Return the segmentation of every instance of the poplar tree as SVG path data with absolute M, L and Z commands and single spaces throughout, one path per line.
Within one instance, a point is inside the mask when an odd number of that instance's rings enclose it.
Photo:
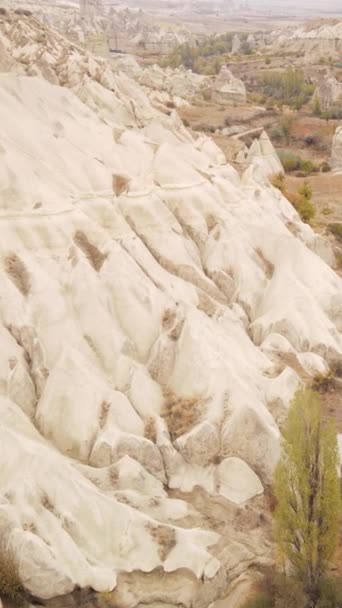
M 282 559 L 289 564 L 294 575 L 300 580 L 307 595 L 309 608 L 314 608 L 319 600 L 321 586 L 324 580 L 329 563 L 338 542 L 341 507 L 340 485 L 338 475 L 339 462 L 336 431 L 333 422 L 322 417 L 319 395 L 311 391 L 302 389 L 296 395 L 290 407 L 283 434 L 282 454 L 276 470 L 274 487 L 277 504 L 275 515 L 275 536 Z

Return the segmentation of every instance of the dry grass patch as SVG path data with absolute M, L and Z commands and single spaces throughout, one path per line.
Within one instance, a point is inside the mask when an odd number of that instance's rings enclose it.
M 271 279 L 273 276 L 275 268 L 273 263 L 268 260 L 264 255 L 260 248 L 257 248 L 255 251 L 258 257 L 262 263 L 265 274 L 268 279 Z
M 153 416 L 150 416 L 146 419 L 144 429 L 144 434 L 145 438 L 155 443 L 157 438 L 156 425 L 155 420 Z
M 13 253 L 5 257 L 4 262 L 5 270 L 8 275 L 19 291 L 25 296 L 29 294 L 31 286 L 30 276 L 24 264 L 20 258 L 14 253 Z
M 164 311 L 164 313 L 162 319 L 162 324 L 163 328 L 167 330 L 171 328 L 174 324 L 176 320 L 176 312 L 169 308 Z
M 172 441 L 174 441 L 182 435 L 190 431 L 200 420 L 206 400 L 196 395 L 189 397 L 178 397 L 170 388 L 166 388 L 163 390 L 164 404 L 162 415 L 167 424 Z
M 101 404 L 99 419 L 99 426 L 102 430 L 103 429 L 106 423 L 108 416 L 108 415 L 110 408 L 110 403 L 104 400 Z
M 3 541 L 0 546 L 0 596 L 3 600 L 7 600 L 14 605 L 22 606 L 25 595 L 25 591 L 20 579 L 18 563 L 15 559 L 13 552 L 8 548 Z
M 80 230 L 77 230 L 74 236 L 74 241 L 77 246 L 81 249 L 88 260 L 94 269 L 99 272 L 108 254 L 103 254 L 95 245 L 90 242 L 84 232 Z
M 176 534 L 174 529 L 170 527 L 162 525 L 155 525 L 150 523 L 146 525 L 146 527 L 150 533 L 153 539 L 158 545 L 158 553 L 160 558 L 162 562 L 164 562 L 172 549 L 176 546 Z

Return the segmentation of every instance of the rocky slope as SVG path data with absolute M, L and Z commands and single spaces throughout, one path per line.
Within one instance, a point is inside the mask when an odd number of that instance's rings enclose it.
M 150 53 L 163 54 L 170 52 L 174 47 L 193 38 L 193 34 L 186 28 L 178 26 L 170 27 L 166 24 L 161 23 L 157 18 L 141 10 L 127 8 L 123 6 L 113 6 L 100 0 L 81 0 L 77 2 L 64 3 L 54 2 L 49 3 L 48 0 L 27 0 L 20 3 L 19 10 L 28 10 L 36 17 L 75 42 L 82 43 L 89 49 L 99 54 L 109 54 L 109 50 L 128 52 L 135 52 L 145 50 Z M 18 9 L 18 2 L 14 0 L 2 0 L 2 6 L 11 9 Z
M 303 370 L 307 377 L 326 373 L 342 356 L 342 289 L 328 245 L 301 221 L 292 206 L 267 181 L 254 163 L 241 176 L 227 164 L 221 151 L 205 136 L 191 137 L 173 112 L 169 118 L 154 109 L 141 88 L 125 74 L 115 74 L 107 61 L 92 58 L 32 17 L 10 14 L 0 15 L 0 108 L 2 123 L 0 138 L 0 239 L 2 272 L 0 278 L 0 410 L 0 537 L 19 566 L 20 575 L 28 591 L 44 599 L 72 592 L 75 586 L 113 592 L 109 600 L 123 607 L 162 602 L 202 608 L 225 594 L 251 564 L 267 563 L 272 558 L 263 493 L 270 481 L 279 452 L 279 428 Z
M 157 65 L 142 68 L 131 55 L 121 55 L 112 59 L 112 67 L 116 73 L 123 72 L 143 86 L 152 104 L 164 111 L 171 106 L 179 107 L 183 105 L 190 105 L 186 102 L 200 102 L 211 100 L 222 105 L 229 105 L 246 102 L 246 89 L 244 83 L 233 75 L 226 65 L 222 65 L 218 76 L 212 77 L 201 75 L 183 67 L 173 69 L 169 67 L 164 69 Z
M 297 29 L 289 28 L 288 31 L 281 30 L 274 32 L 273 37 L 275 50 L 279 51 L 294 52 L 303 54 L 304 58 L 307 63 L 316 63 L 322 58 L 326 58 L 331 57 L 336 60 L 340 58 L 342 51 L 342 19 L 323 20 L 323 19 L 317 22 L 309 22 L 303 26 Z

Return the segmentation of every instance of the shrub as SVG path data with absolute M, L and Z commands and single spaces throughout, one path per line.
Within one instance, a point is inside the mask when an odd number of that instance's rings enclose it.
M 283 193 L 285 192 L 285 175 L 281 172 L 277 173 L 279 174 L 274 175 L 271 177 L 271 181 L 272 185 L 278 189 Z
M 289 67 L 284 71 L 274 72 L 270 72 L 264 75 L 261 79 L 261 88 L 263 93 L 268 97 L 272 97 L 280 103 L 284 104 L 296 109 L 300 109 L 312 96 L 314 92 L 314 86 L 306 80 L 305 75 L 303 70 L 296 68 Z
M 327 578 L 321 583 L 320 594 L 320 598 L 317 605 L 318 608 L 340 608 L 342 605 L 342 579 L 340 576 L 335 578 Z
M 312 147 L 316 147 L 320 145 L 322 141 L 322 139 L 320 135 L 316 133 L 312 133 L 314 134 L 310 134 L 304 137 L 304 141 L 307 146 Z
M 279 151 L 278 154 L 283 166 L 285 171 L 290 173 L 297 171 L 305 176 L 318 171 L 318 167 L 310 160 L 302 158 L 290 152 Z
M 264 591 L 260 591 L 255 594 L 255 595 L 248 599 L 246 603 L 244 604 L 243 608 L 272 608 L 273 604 L 272 605 L 272 600 L 268 594 Z
M 308 223 L 314 218 L 316 211 L 314 205 L 310 202 L 305 200 L 300 202 L 296 208 L 303 222 Z
M 314 206 L 311 202 L 312 194 L 312 190 L 310 186 L 307 182 L 303 182 L 299 188 L 297 193 L 286 191 L 285 178 L 284 174 L 280 173 L 275 175 L 271 178 L 271 182 L 274 187 L 278 188 L 294 207 L 297 211 L 304 222 L 309 224 L 315 215 L 316 211 Z
M 327 161 L 324 161 L 320 166 L 320 170 L 322 173 L 326 173 L 331 171 L 331 167 Z
M 272 60 L 271 59 L 270 57 L 266 57 L 265 61 L 266 65 L 270 65 Z
M 246 602 L 243 608 L 306 608 L 308 600 L 301 584 L 293 577 L 287 577 L 283 574 L 277 572 L 273 569 L 266 569 L 263 579 L 259 582 L 257 593 Z
M 329 231 L 336 237 L 338 241 L 342 242 L 342 222 L 338 222 L 330 224 L 328 226 Z
M 299 195 L 305 200 L 307 201 L 311 200 L 312 196 L 312 189 L 308 182 L 303 182 L 299 188 L 298 191 Z
M 278 125 L 277 127 L 274 127 L 270 132 L 270 136 L 272 141 L 279 142 L 282 140 L 283 136 L 283 134 L 281 129 Z
M 297 156 L 290 152 L 285 152 L 279 151 L 279 157 L 286 172 L 292 172 L 296 170 L 299 170 L 300 166 L 300 157 Z
M 188 119 L 187 118 L 183 118 L 183 125 L 188 128 L 190 127 L 190 123 Z

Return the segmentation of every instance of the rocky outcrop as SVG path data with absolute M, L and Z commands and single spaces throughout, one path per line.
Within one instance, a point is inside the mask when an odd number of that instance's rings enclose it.
M 337 60 L 340 58 L 342 51 L 342 20 L 338 19 L 323 19 L 317 22 L 309 22 L 300 28 L 284 30 L 280 30 L 273 32 L 272 37 L 275 50 L 283 50 L 302 54 L 306 63 L 315 63 L 319 62 L 321 58 L 331 57 Z
M 283 167 L 274 147 L 266 132 L 264 130 L 258 139 L 255 138 L 249 149 L 246 147 L 238 152 L 235 161 L 242 169 L 245 169 L 252 166 L 259 174 L 266 178 L 279 173 L 283 173 Z
M 337 128 L 333 138 L 332 148 L 331 165 L 333 170 L 338 171 L 342 171 L 342 126 L 337 127 Z
M 318 99 L 321 109 L 325 111 L 329 109 L 332 105 L 338 104 L 342 106 L 342 82 L 339 82 L 333 75 L 329 75 L 322 79 L 322 80 L 316 89 L 314 96 L 314 99 Z
M 311 377 L 342 359 L 341 280 L 315 252 L 319 239 L 288 202 L 252 164 L 240 178 L 210 138 L 190 135 L 174 111 L 169 117 L 153 109 L 142 87 L 103 59 L 91 57 L 33 18 L 9 14 L 0 24 L 12 70 L 0 76 L 1 154 L 0 189 L 0 445 L 0 539 L 19 568 L 20 577 L 31 594 L 49 600 L 51 606 L 86 605 L 88 592 L 107 592 L 104 602 L 124 608 L 161 603 L 197 608 L 212 604 L 245 571 L 271 562 L 272 555 L 263 489 L 270 482 L 279 456 L 280 424 L 301 378 L 278 354 L 291 352 L 293 361 L 306 361 Z M 57 603 L 53 598 L 70 594 Z
M 246 89 L 244 83 L 233 75 L 227 66 L 223 65 L 212 87 L 212 100 L 219 104 L 246 103 Z
M 233 38 L 232 45 L 232 54 L 234 55 L 239 53 L 241 48 L 241 42 L 239 37 L 238 34 L 235 34 Z

